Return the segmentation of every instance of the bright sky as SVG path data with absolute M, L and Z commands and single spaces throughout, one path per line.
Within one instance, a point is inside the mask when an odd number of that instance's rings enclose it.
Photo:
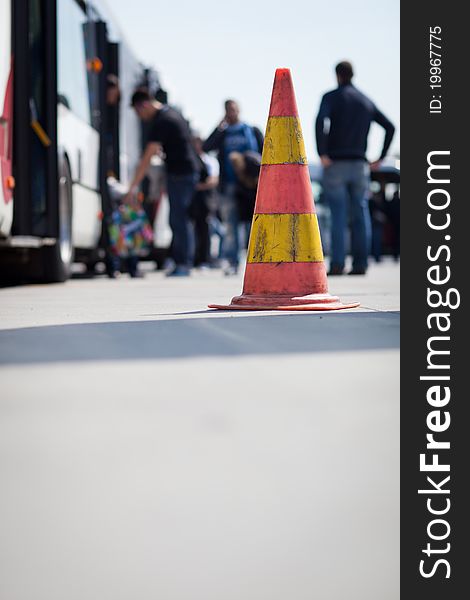
M 159 71 L 163 85 L 170 93 L 170 103 L 179 105 L 195 127 L 205 136 L 222 119 L 224 98 L 233 97 L 240 102 L 243 119 L 264 131 L 268 113 L 273 78 L 276 67 L 289 67 L 292 73 L 309 161 L 318 162 L 313 136 L 313 125 L 321 95 L 335 86 L 333 66 L 342 59 L 352 60 L 356 73 L 355 82 L 397 126 L 397 132 L 391 147 L 391 154 L 399 153 L 399 0 L 299 0 L 291 3 L 272 0 L 239 0 L 231 3 L 215 0 L 108 0 L 108 4 L 139 58 Z M 374 124 L 369 139 L 369 159 L 377 158 L 383 139 L 383 130 Z

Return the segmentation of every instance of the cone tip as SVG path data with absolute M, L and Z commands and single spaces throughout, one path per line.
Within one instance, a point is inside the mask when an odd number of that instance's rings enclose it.
M 287 116 L 292 116 L 297 117 L 298 113 L 292 80 L 291 73 L 289 68 L 276 68 L 273 88 L 269 115 L 270 117 Z

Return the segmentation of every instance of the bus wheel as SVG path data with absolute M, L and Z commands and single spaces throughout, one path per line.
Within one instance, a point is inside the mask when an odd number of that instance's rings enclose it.
M 72 186 L 70 170 L 68 163 L 66 159 L 62 159 L 59 164 L 58 201 L 59 233 L 58 239 L 54 245 L 43 247 L 43 253 L 44 279 L 48 282 L 64 282 L 70 277 L 73 260 L 72 223 Z

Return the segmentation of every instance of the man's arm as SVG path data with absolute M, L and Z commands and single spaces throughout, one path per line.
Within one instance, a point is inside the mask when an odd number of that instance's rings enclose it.
M 330 104 L 325 94 L 322 99 L 316 121 L 315 126 L 317 150 L 321 160 L 322 165 L 325 167 L 332 163 L 328 156 L 327 151 L 328 136 L 325 132 L 325 119 L 330 118 L 331 110 Z
M 203 152 L 209 152 L 215 150 L 220 150 L 221 148 L 223 138 L 224 134 L 224 129 L 221 123 L 218 127 L 214 129 L 214 130 L 203 144 Z
M 375 108 L 373 120 L 385 129 L 385 135 L 383 147 L 379 160 L 380 161 L 385 157 L 388 151 L 394 135 L 395 129 L 394 125 L 385 116 L 382 112 Z
M 147 172 L 150 165 L 151 159 L 154 155 L 158 153 L 160 146 L 157 142 L 149 142 L 146 146 L 145 150 L 136 169 L 135 174 L 130 185 L 128 193 L 126 195 L 125 200 L 129 200 L 134 191 L 139 185 L 146 175 Z

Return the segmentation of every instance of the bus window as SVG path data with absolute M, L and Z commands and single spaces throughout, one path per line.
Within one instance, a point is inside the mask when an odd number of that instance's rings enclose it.
M 86 52 L 83 26 L 87 21 L 86 16 L 75 0 L 57 0 L 57 32 L 58 54 L 58 96 L 61 102 L 66 106 L 77 116 L 91 125 L 90 103 L 86 66 Z

